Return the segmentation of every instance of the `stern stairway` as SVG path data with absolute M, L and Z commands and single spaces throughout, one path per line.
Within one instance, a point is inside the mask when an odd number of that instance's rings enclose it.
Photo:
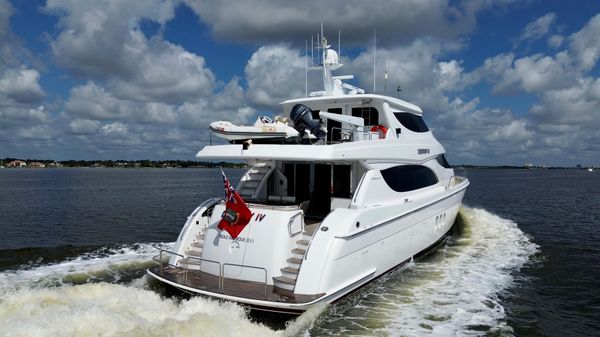
M 292 291 L 294 290 L 295 286 L 302 262 L 303 262 L 309 245 L 314 233 L 318 227 L 320 223 L 314 223 L 316 224 L 306 225 L 300 239 L 296 241 L 296 247 L 291 250 L 291 255 L 287 260 L 287 265 L 280 269 L 282 275 L 273 277 L 274 286 L 281 289 Z

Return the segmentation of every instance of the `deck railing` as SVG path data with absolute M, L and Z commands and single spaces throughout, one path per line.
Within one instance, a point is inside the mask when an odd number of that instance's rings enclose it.
M 465 181 L 469 179 L 465 178 L 467 177 L 455 175 L 449 179 L 448 184 L 446 187 L 446 189 L 451 188 L 455 186 L 459 185 Z
M 373 140 L 377 133 L 366 130 L 360 131 L 350 128 L 336 127 L 332 127 L 331 129 L 330 136 L 328 133 L 328 138 L 325 144 L 335 144 L 343 142 L 353 142 L 361 140 Z M 335 132 L 339 135 L 339 139 L 333 140 L 331 138 Z M 380 139 L 378 135 L 376 139 Z M 354 139 L 358 136 L 359 139 Z
M 251 266 L 238 264 L 230 263 L 224 263 L 222 266 L 221 271 L 221 275 L 224 275 L 224 271 L 226 266 L 232 266 L 260 270 L 264 271 L 264 293 L 265 299 L 267 296 L 267 271 L 265 268 L 261 267 Z M 221 277 L 221 290 L 224 291 L 224 277 Z
M 300 228 L 297 232 L 292 229 L 293 224 L 295 223 L 295 219 L 299 216 L 304 215 L 303 211 L 300 211 L 290 217 L 288 224 L 288 233 L 290 238 L 299 234 L 304 230 L 304 226 L 305 226 L 303 217 L 301 217 Z
M 264 292 L 265 300 L 267 297 L 267 279 L 268 275 L 266 268 L 254 266 L 231 263 L 225 263 L 221 264 L 220 262 L 193 256 L 186 256 L 167 250 L 155 245 L 152 246 L 159 250 L 159 254 L 153 257 L 153 260 L 159 263 L 159 271 L 162 276 L 165 262 L 164 254 L 177 256 L 183 258 L 200 261 L 199 268 L 200 268 L 202 262 L 212 263 L 218 265 L 219 272 L 218 279 L 219 277 L 218 288 L 219 292 L 223 293 L 225 280 L 224 273 L 226 267 L 228 266 L 246 268 L 258 270 L 262 270 L 264 273 Z M 168 262 L 167 263 L 168 265 L 174 267 L 182 269 L 184 271 L 183 276 L 183 285 L 188 286 L 189 272 L 193 272 L 197 270 L 181 266 L 182 265 L 174 265 Z

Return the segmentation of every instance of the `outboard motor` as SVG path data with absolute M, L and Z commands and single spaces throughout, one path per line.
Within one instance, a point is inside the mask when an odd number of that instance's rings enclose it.
M 302 104 L 296 104 L 292 109 L 290 113 L 290 117 L 294 123 L 296 129 L 302 134 L 305 129 L 307 129 L 320 140 L 325 140 L 327 132 L 321 129 L 320 121 L 312 118 L 312 113 L 311 109 L 306 106 Z

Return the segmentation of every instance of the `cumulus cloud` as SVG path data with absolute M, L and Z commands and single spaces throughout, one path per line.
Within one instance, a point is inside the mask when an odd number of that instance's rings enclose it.
M 247 94 L 250 101 L 259 106 L 264 107 L 272 107 L 277 103 L 286 99 L 301 97 L 305 96 L 305 58 L 296 50 L 291 49 L 288 45 L 279 44 L 265 46 L 260 48 L 252 55 L 245 68 L 245 74 L 248 85 L 248 90 Z
M 31 140 L 48 139 L 53 132 L 46 125 L 50 120 L 50 116 L 41 103 L 46 94 L 39 82 L 40 78 L 40 72 L 29 64 L 30 59 L 28 51 L 24 48 L 21 41 L 11 30 L 10 21 L 14 11 L 10 3 L 4 0 L 0 0 L 0 140 L 6 141 L 17 138 L 21 138 Z M 10 149 L 9 145 L 1 144 L 5 148 Z
M 588 77 L 580 80 L 578 84 L 564 89 L 549 91 L 541 94 L 540 101 L 533 106 L 531 110 L 534 119 L 541 124 L 578 126 L 583 129 L 596 130 L 600 127 L 599 111 L 600 101 L 600 79 Z
M 564 39 L 565 38 L 561 35 L 557 34 L 553 35 L 548 39 L 548 45 L 553 48 L 558 48 L 562 46 Z
M 71 91 L 69 99 L 65 105 L 66 110 L 73 116 L 102 120 L 121 118 L 125 118 L 135 113 L 132 109 L 133 104 L 116 98 L 102 87 L 92 82 L 88 82 L 87 84 L 74 87 Z
M 70 131 L 74 134 L 85 135 L 95 134 L 99 129 L 101 124 L 99 121 L 86 119 L 81 119 L 77 118 L 72 120 L 69 124 Z
M 57 37 L 50 42 L 56 62 L 81 77 L 107 81 L 106 85 L 116 97 L 147 102 L 154 101 L 177 103 L 200 96 L 209 94 L 213 88 L 215 79 L 211 70 L 206 67 L 204 58 L 189 52 L 179 46 L 166 41 L 160 36 L 146 37 L 139 27 L 141 20 L 147 20 L 162 25 L 172 19 L 174 14 L 175 1 L 157 0 L 147 2 L 125 1 L 104 1 L 86 2 L 63 0 L 49 0 L 45 10 L 59 16 L 62 28 Z
M 457 92 L 474 83 L 473 79 L 466 73 L 458 60 L 443 60 L 443 55 L 460 47 L 453 43 L 449 43 L 430 38 L 414 39 L 411 43 L 400 47 L 378 48 L 376 52 L 376 82 L 375 89 L 377 93 L 384 93 L 385 87 L 384 73 L 387 60 L 388 69 L 387 94 L 394 96 L 398 94 L 401 98 L 418 104 L 427 111 L 445 111 L 448 106 L 448 99 L 447 94 Z M 369 92 L 373 92 L 373 49 L 368 49 L 346 63 L 347 67 L 341 68 L 340 73 L 353 73 L 358 80 L 359 86 Z M 400 94 L 396 92 L 398 86 L 401 90 Z
M 15 107 L 11 106 L 0 106 L 0 129 L 5 128 L 9 128 L 12 126 L 19 126 L 41 124 L 49 122 L 50 118 L 42 105 L 36 108 L 19 106 Z
M 14 12 L 13 8 L 9 2 L 5 0 L 0 0 L 0 104 L 5 103 L 10 99 L 18 103 L 37 103 L 45 94 L 39 83 L 40 75 L 39 71 L 28 64 L 29 58 L 29 53 L 23 46 L 19 38 L 12 32 L 10 24 L 10 19 Z
M 569 38 L 570 44 L 570 48 L 579 68 L 585 71 L 591 70 L 597 63 L 600 56 L 600 14 L 597 14 L 589 20 L 587 24 L 579 31 L 573 34 Z
M 102 132 L 107 135 L 112 134 L 122 134 L 127 133 L 128 130 L 126 125 L 120 122 L 112 122 L 114 123 L 107 124 L 103 126 L 102 127 Z
M 527 139 L 528 153 L 539 158 L 556 156 L 560 152 L 560 160 L 589 161 L 596 155 L 590 145 L 600 142 L 598 110 L 600 103 L 600 79 L 593 74 L 593 70 L 597 65 L 600 55 L 600 15 L 595 15 L 580 30 L 565 38 L 557 35 L 550 38 L 555 40 L 552 44 L 557 48 L 561 46 L 566 47 L 552 55 L 537 54 L 519 57 L 512 53 L 504 53 L 487 59 L 482 66 L 470 73 L 469 75 L 492 84 L 494 94 L 530 94 L 536 99 L 524 118 L 518 118 L 493 132 L 488 134 L 499 139 L 504 135 L 511 139 L 519 139 L 519 134 Z
M 493 84 L 493 92 L 497 94 L 513 94 L 522 91 L 530 93 L 535 93 L 552 89 L 564 88 L 574 84 L 575 76 L 565 76 L 570 67 L 569 61 L 565 54 L 564 53 L 553 56 L 545 56 L 541 54 L 536 54 L 524 57 L 514 60 L 514 54 L 502 54 L 485 61 L 484 65 L 473 74 L 486 79 Z
M 60 17 L 61 31 L 55 40 L 50 44 L 57 61 L 67 68 L 84 75 L 131 75 L 139 70 L 139 61 L 145 50 L 145 40 L 139 33 L 138 23 L 142 18 L 162 24 L 171 19 L 174 14 L 174 7 L 172 1 L 154 0 L 144 2 L 130 1 L 103 1 L 85 2 L 69 0 L 49 0 L 46 5 L 45 10 Z
M 371 1 L 351 0 L 324 5 L 322 1 L 314 0 L 303 1 L 253 0 L 232 2 L 215 0 L 203 1 L 186 0 L 186 3 L 210 26 L 217 37 L 235 41 L 251 42 L 296 41 L 303 41 L 324 21 L 326 29 L 343 30 L 344 42 L 352 44 L 363 44 L 372 37 L 373 29 L 377 29 L 381 44 L 390 44 L 411 40 L 416 37 L 430 36 L 450 39 L 458 37 L 474 28 L 476 14 L 484 8 L 503 5 L 513 1 L 460 1 L 456 2 L 433 0 L 407 1 L 399 0 L 389 1 L 383 0 Z
M 517 42 L 532 41 L 536 40 L 546 35 L 550 31 L 551 25 L 555 22 L 556 18 L 556 14 L 551 12 L 540 17 L 526 25 L 521 34 Z
M 2 93 L 19 103 L 38 103 L 45 95 L 45 93 L 38 82 L 40 75 L 38 71 L 34 69 L 9 69 L 0 74 L 0 94 Z
M 17 36 L 12 31 L 10 25 L 10 17 L 14 14 L 14 10 L 10 3 L 6 0 L 0 0 L 0 67 L 5 67 L 19 65 L 20 63 L 21 55 L 26 52 L 22 46 Z

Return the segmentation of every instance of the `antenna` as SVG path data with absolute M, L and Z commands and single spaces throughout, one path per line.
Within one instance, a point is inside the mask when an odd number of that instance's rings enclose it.
M 318 43 L 317 47 L 317 51 L 319 54 L 320 44 L 320 40 L 321 42 L 320 36 L 317 32 L 317 43 Z M 321 55 L 318 55 L 318 64 L 321 64 Z
M 373 61 L 373 93 L 377 92 L 376 91 L 376 29 L 374 29 L 374 42 Z
M 338 30 L 338 57 L 342 58 L 341 57 L 341 30 Z
M 324 34 L 323 22 L 321 20 L 321 38 L 322 39 L 318 42 L 321 43 L 323 49 L 321 53 L 322 57 L 321 63 L 324 64 L 325 62 L 325 51 L 326 49 L 322 41 L 320 41 L 325 39 Z
M 389 60 L 387 57 L 386 59 L 385 71 L 384 76 L 384 94 L 387 95 L 387 89 L 388 71 L 388 66 Z
M 308 97 L 308 60 L 307 49 L 308 43 L 306 39 L 305 42 L 305 97 Z
M 311 35 L 311 64 L 314 65 L 314 46 L 313 35 Z

